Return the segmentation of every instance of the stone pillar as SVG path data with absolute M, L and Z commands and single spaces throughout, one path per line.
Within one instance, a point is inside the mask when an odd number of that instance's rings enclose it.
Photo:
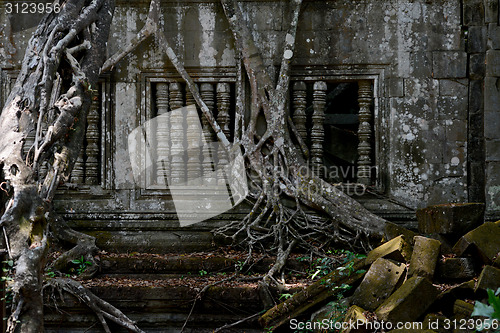
M 167 185 L 167 180 L 170 175 L 170 121 L 168 117 L 162 117 L 157 121 L 156 138 L 157 149 L 156 150 L 157 164 L 156 183 L 159 185 Z M 165 115 L 169 109 L 169 94 L 168 83 L 156 83 L 156 96 L 157 116 Z
M 362 80 L 358 82 L 359 124 L 358 133 L 359 143 L 358 147 L 357 178 L 357 182 L 366 185 L 371 185 L 371 168 L 372 164 L 371 157 L 372 149 L 371 142 L 372 138 L 371 119 L 372 121 L 371 106 L 373 97 L 372 96 L 371 81 L 367 80 Z
M 313 107 L 314 111 L 312 117 L 313 125 L 311 133 L 311 159 L 313 172 L 320 177 L 324 177 L 323 166 L 323 153 L 324 131 L 324 112 L 326 101 L 326 96 L 327 84 L 323 81 L 318 81 L 314 83 L 313 90 Z
M 203 114 L 201 118 L 202 122 L 202 130 L 205 140 L 208 144 L 208 149 L 205 149 L 205 151 L 209 151 L 208 156 L 203 156 L 202 160 L 203 180 L 208 184 L 212 184 L 215 180 L 211 178 L 206 176 L 208 174 L 214 170 L 212 166 L 212 162 L 209 158 L 214 158 L 215 152 L 212 151 L 211 146 L 215 139 L 213 131 L 208 121 Z M 213 113 L 215 101 L 214 100 L 214 88 L 212 84 L 208 83 L 202 83 L 200 86 L 200 93 L 203 100 L 207 106 L 209 110 Z
M 299 134 L 307 145 L 307 138 L 306 119 L 307 121 L 306 114 L 306 85 L 304 81 L 296 81 L 293 86 L 293 105 L 294 111 L 293 116 L 293 120 Z
M 100 99 L 98 94 L 93 94 L 92 101 L 87 120 L 87 125 L 86 138 L 87 142 L 86 151 L 87 158 L 85 162 L 85 183 L 91 185 L 95 185 L 99 183 L 100 175 L 99 165 L 100 157 L 100 146 L 99 142 L 100 138 L 99 123 L 100 117 L 99 113 L 100 107 Z
M 171 176 L 172 184 L 178 184 L 185 181 L 185 165 L 184 158 L 185 148 L 184 150 L 185 137 L 184 116 L 178 112 L 173 112 L 170 118 L 171 134 Z M 183 106 L 183 99 L 181 87 L 180 83 L 175 82 L 170 84 L 169 88 L 170 90 L 170 106 L 173 111 Z

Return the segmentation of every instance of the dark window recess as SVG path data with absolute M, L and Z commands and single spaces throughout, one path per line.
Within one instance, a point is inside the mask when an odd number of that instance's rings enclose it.
M 292 116 L 299 132 L 309 148 L 311 157 L 309 163 L 313 171 L 318 173 L 322 178 L 332 183 L 362 182 L 366 185 L 372 184 L 375 176 L 373 165 L 374 158 L 373 153 L 374 149 L 373 130 L 371 81 L 334 82 L 314 81 L 295 81 L 292 87 Z M 365 123 L 362 130 L 360 130 L 360 105 L 364 105 Z M 360 165 L 365 172 L 359 173 Z M 360 145 L 360 134 L 364 139 Z M 362 152 L 362 158 L 358 155 Z M 365 89 L 360 89 L 361 85 Z

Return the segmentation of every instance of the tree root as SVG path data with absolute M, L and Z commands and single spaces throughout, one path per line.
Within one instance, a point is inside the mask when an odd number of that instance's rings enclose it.
M 54 270 L 61 271 L 67 270 L 73 260 L 78 260 L 83 256 L 84 260 L 91 263 L 78 277 L 85 279 L 93 277 L 98 272 L 99 264 L 95 257 L 99 249 L 95 243 L 95 237 L 82 233 L 76 231 L 69 227 L 64 219 L 54 213 L 54 216 L 51 220 L 50 227 L 56 238 L 58 239 L 75 245 L 73 248 L 59 256 L 51 266 Z
M 107 323 L 106 319 L 111 321 L 127 329 L 131 332 L 144 333 L 141 329 L 137 327 L 136 323 L 131 320 L 119 310 L 110 304 L 95 295 L 78 282 L 74 280 L 66 278 L 49 279 L 43 289 L 49 288 L 49 287 L 61 293 L 61 290 L 72 294 L 94 311 L 99 319 L 99 320 L 107 333 L 112 333 Z

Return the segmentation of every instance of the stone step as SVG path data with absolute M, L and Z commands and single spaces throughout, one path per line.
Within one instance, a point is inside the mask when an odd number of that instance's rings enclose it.
M 216 255 L 204 253 L 196 253 L 188 255 L 170 254 L 159 255 L 151 254 L 133 254 L 129 255 L 119 254 L 109 254 L 100 256 L 101 261 L 100 274 L 120 274 L 124 275 L 135 274 L 175 274 L 180 276 L 188 274 L 197 275 L 203 270 L 207 274 L 215 273 L 234 272 L 239 265 L 243 264 L 244 260 L 241 255 Z M 274 257 L 264 257 L 257 260 L 249 267 L 245 267 L 243 271 L 246 272 L 264 273 L 268 271 L 275 261 Z M 287 261 L 287 268 L 297 271 L 306 271 L 309 263 L 292 258 Z
M 137 323 L 140 328 L 147 332 L 179 332 L 186 319 L 199 292 L 204 286 L 226 277 L 190 277 L 181 279 L 171 276 L 163 276 L 154 280 L 155 273 L 148 277 L 131 275 L 127 278 L 121 278 L 109 276 L 104 276 L 81 282 L 95 294 L 121 310 L 128 316 Z M 258 280 L 244 281 L 233 280 L 210 287 L 196 303 L 189 320 L 186 332 L 212 332 L 213 329 L 239 320 L 262 311 L 264 307 L 260 295 Z M 57 306 L 50 302 L 46 307 L 44 315 L 47 332 L 103 332 L 96 316 L 86 306 L 71 295 L 64 295 L 64 302 L 58 302 Z M 234 332 L 258 332 L 262 331 L 256 320 L 250 320 L 235 328 Z M 281 292 L 292 294 L 306 286 L 308 282 L 299 282 L 287 285 L 287 289 Z M 117 327 L 110 325 L 112 332 L 127 332 Z M 278 290 L 273 290 L 274 296 L 279 296 Z

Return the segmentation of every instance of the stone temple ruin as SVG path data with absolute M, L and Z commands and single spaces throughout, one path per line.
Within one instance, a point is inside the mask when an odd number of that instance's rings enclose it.
M 305 0 L 299 22 L 288 103 L 297 129 L 311 150 L 310 165 L 327 181 L 336 184 L 370 210 L 390 221 L 409 228 L 417 228 L 416 209 L 443 203 L 485 202 L 487 220 L 500 220 L 500 31 L 499 2 L 495 0 L 385 0 L 345 1 Z M 174 157 L 149 168 L 144 184 L 134 182 L 127 139 L 133 130 L 156 117 L 194 102 L 184 83 L 167 58 L 151 38 L 121 62 L 112 72 L 101 77 L 87 121 L 85 143 L 68 184 L 60 186 L 56 207 L 75 229 L 96 236 L 99 248 L 111 252 L 192 252 L 212 248 L 217 241 L 210 232 L 213 227 L 244 216 L 249 207 L 240 205 L 209 220 L 186 227 L 180 227 L 170 191 L 165 185 L 165 172 L 181 181 L 210 168 L 199 154 L 183 151 L 183 140 L 192 140 L 186 121 L 173 123 L 184 136 L 157 141 L 157 154 Z M 228 23 L 218 1 L 200 0 L 178 1 L 162 0 L 166 33 L 199 88 L 201 95 L 230 140 L 233 136 L 235 109 L 249 107 L 249 89 Z M 286 1 L 245 1 L 240 1 L 247 21 L 270 73 L 276 77 L 289 15 Z M 0 102 L 2 106 L 18 73 L 24 50 L 40 16 L 7 13 L 0 3 Z M 118 0 L 107 51 L 110 55 L 128 42 L 144 24 L 148 9 L 148 0 Z M 163 124 L 155 129 L 158 138 L 168 135 L 170 129 Z M 207 123 L 201 123 L 205 137 L 213 136 Z M 189 168 L 189 159 L 200 161 L 201 168 Z M 361 191 L 358 184 L 366 185 L 370 191 Z

